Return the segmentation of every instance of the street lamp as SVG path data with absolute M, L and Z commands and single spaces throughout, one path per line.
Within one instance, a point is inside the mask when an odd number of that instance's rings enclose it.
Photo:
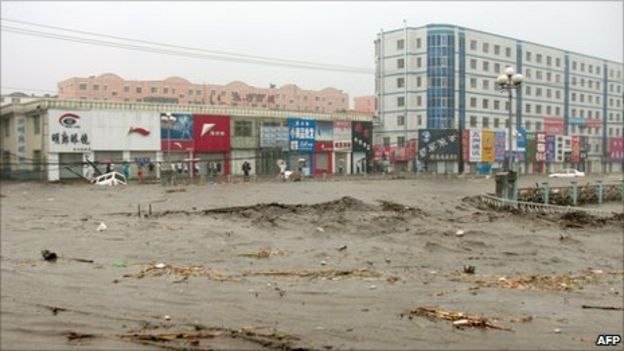
M 168 113 L 161 114 L 161 121 L 166 124 L 167 128 L 167 162 L 169 170 L 171 171 L 172 167 L 171 168 L 170 154 L 171 144 L 170 135 L 171 127 L 176 121 L 177 120 L 175 116 L 172 116 L 171 112 L 166 112 Z
M 520 87 L 524 78 L 522 74 L 516 73 L 514 67 L 507 67 L 503 74 L 499 75 L 496 80 L 496 84 L 500 89 L 501 93 L 502 92 L 508 91 L 509 103 L 509 149 L 507 167 L 507 171 L 512 171 L 512 156 L 513 144 L 512 121 L 513 116 L 512 111 L 512 104 L 513 100 L 512 91 Z

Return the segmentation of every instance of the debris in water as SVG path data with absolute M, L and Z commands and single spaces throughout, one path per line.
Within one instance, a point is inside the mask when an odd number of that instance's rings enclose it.
M 339 251 L 343 251 L 347 249 L 347 245 L 344 245 L 342 246 L 337 249 Z
M 57 259 L 57 254 L 48 250 L 42 250 L 41 253 L 45 261 L 50 261 L 55 262 Z
M 496 325 L 490 322 L 490 319 L 482 316 L 472 315 L 465 314 L 461 312 L 450 311 L 439 308 L 436 306 L 431 307 L 418 307 L 400 315 L 402 318 L 406 313 L 409 319 L 411 319 L 415 316 L 425 317 L 431 319 L 439 319 L 453 321 L 453 326 L 457 328 L 472 327 L 478 327 L 495 329 L 508 331 L 512 331 L 512 329 Z
M 322 227 L 318 227 L 315 229 L 319 232 L 325 232 L 325 231 Z
M 464 265 L 463 270 L 464 273 L 469 274 L 475 274 L 475 271 L 476 267 L 471 265 L 465 266 L 467 265 Z
M 182 192 L 186 192 L 186 188 L 178 188 L 176 189 L 168 189 L 164 191 L 167 193 Z
M 168 321 L 172 319 L 171 318 L 169 315 L 165 315 L 163 318 Z
M 95 336 L 92 334 L 83 334 L 74 332 L 70 332 L 67 336 L 67 339 L 71 341 L 74 340 L 76 340 L 88 338 L 92 338 Z
M 456 236 L 459 237 L 463 237 L 464 235 L 464 231 L 462 230 L 457 230 L 456 232 Z
M 97 226 L 97 231 L 103 231 L 107 229 L 107 227 L 105 223 L 101 222 L 100 223 L 98 227 Z
M 561 333 L 561 329 L 557 328 L 558 329 L 554 329 L 554 332 L 558 334 Z
M 166 267 L 167 266 L 163 263 L 157 263 L 159 264 L 155 264 L 154 267 L 158 269 L 162 269 Z
M 327 265 L 327 261 L 323 260 L 319 263 L 324 266 Z
M 168 275 L 179 276 L 185 278 L 202 276 L 215 281 L 223 281 L 235 278 L 219 272 L 216 272 L 201 266 L 191 266 L 171 265 L 167 265 L 163 268 L 157 268 L 152 264 L 147 264 L 139 273 L 133 274 L 125 274 L 124 277 L 141 279 L 145 277 L 158 277 Z
M 285 255 L 285 252 L 280 250 L 268 248 L 263 248 L 258 251 L 249 253 L 240 254 L 239 256 L 255 258 L 261 259 L 262 258 L 268 258 L 272 256 L 281 256 Z

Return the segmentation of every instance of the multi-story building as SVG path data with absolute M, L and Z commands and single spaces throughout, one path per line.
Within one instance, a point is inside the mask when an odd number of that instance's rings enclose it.
M 362 96 L 354 97 L 354 111 L 374 114 L 376 111 L 376 95 L 371 95 L 369 96 Z
M 622 103 L 623 75 L 624 67 L 621 63 L 508 37 L 453 25 L 431 24 L 421 27 L 407 27 L 379 33 L 375 42 L 377 113 L 381 123 L 375 130 L 375 145 L 405 147 L 410 139 L 417 139 L 419 129 L 477 129 L 497 131 L 507 131 L 509 108 L 514 112 L 513 120 L 516 128 L 522 127 L 528 132 L 546 132 L 558 135 L 581 135 L 589 142 L 586 149 L 590 163 L 595 163 L 594 170 L 598 170 L 608 157 L 609 137 L 622 137 L 624 116 Z M 520 90 L 514 94 L 513 106 L 509 106 L 508 96 L 497 89 L 494 81 L 509 65 L 526 77 Z
M 0 98 L 0 105 L 3 106 L 11 104 L 20 103 L 25 103 L 33 101 L 40 99 L 45 99 L 54 98 L 57 96 L 51 96 L 50 94 L 46 94 L 42 96 L 37 96 L 33 94 L 29 95 L 22 92 L 14 92 L 7 94 L 2 94 Z
M 239 81 L 235 81 L 225 85 L 203 84 L 192 83 L 181 77 L 171 77 L 164 80 L 148 81 L 137 81 L 125 80 L 117 75 L 109 73 L 98 76 L 91 76 L 87 78 L 74 77 L 58 83 L 58 91 L 59 99 L 66 100 L 93 100 L 119 102 L 145 102 L 168 103 L 186 105 L 193 104 L 240 107 L 261 108 L 283 110 L 325 113 L 344 112 L 349 109 L 349 99 L 348 94 L 334 88 L 328 88 L 318 91 L 304 90 L 293 84 L 289 84 L 278 88 L 272 85 L 268 88 L 253 87 Z

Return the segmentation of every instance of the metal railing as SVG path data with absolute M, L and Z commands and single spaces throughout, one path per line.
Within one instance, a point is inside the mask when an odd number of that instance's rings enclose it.
M 509 200 L 490 195 L 480 195 L 479 198 L 480 202 L 490 207 L 498 210 L 509 209 L 513 209 L 528 213 L 546 213 L 553 214 L 557 213 L 562 214 L 580 211 L 599 217 L 610 217 L 614 214 L 611 212 L 598 209 L 573 206 L 564 206 L 530 202 Z

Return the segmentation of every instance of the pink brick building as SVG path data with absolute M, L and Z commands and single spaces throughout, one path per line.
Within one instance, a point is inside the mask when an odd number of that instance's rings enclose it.
M 373 95 L 369 95 L 371 96 L 366 96 L 354 97 L 354 110 L 357 112 L 375 113 L 376 111 L 376 97 Z
M 348 94 L 333 88 L 328 88 L 318 91 L 304 90 L 293 84 L 289 84 L 278 88 L 274 86 L 267 88 L 262 88 L 250 86 L 240 81 L 235 81 L 225 85 L 199 84 L 192 83 L 181 77 L 170 77 L 164 80 L 150 81 L 128 81 L 110 72 L 99 76 L 92 76 L 87 78 L 75 77 L 57 83 L 59 99 L 92 100 L 124 102 L 149 102 L 185 104 L 198 104 L 232 106 L 329 113 L 347 111 L 349 107 L 349 99 Z

